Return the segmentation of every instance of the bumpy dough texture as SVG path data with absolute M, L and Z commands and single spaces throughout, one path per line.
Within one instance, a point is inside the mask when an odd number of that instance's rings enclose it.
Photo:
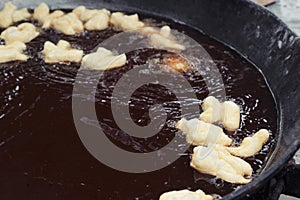
M 80 7 L 75 8 L 72 12 L 76 14 L 80 20 L 84 23 L 84 28 L 88 30 L 103 30 L 109 27 L 110 15 L 111 14 L 109 10 L 103 9 L 99 10 L 95 9 L 87 9 L 87 8 L 83 6 L 78 6 Z
M 194 145 L 201 145 L 218 144 L 226 146 L 228 146 L 232 143 L 232 139 L 231 139 L 225 134 L 221 128 L 215 125 L 207 123 L 195 118 L 196 119 L 187 120 L 183 118 L 178 122 L 176 127 L 182 131 L 186 136 L 188 144 L 189 143 L 190 143 Z
M 159 32 L 156 32 L 150 35 L 150 44 L 155 47 L 158 48 L 168 49 L 175 50 L 185 50 L 185 46 L 178 44 L 174 37 L 171 33 L 171 29 L 169 26 L 165 26 L 161 28 Z M 148 29 L 148 33 L 149 32 L 152 30 Z M 143 30 L 144 32 L 146 31 L 147 33 L 147 30 Z
M 82 66 L 89 69 L 100 70 L 105 70 L 120 67 L 126 64 L 126 59 L 127 59 L 125 54 L 114 56 L 112 52 L 104 48 L 100 47 L 101 48 L 98 48 L 97 52 L 92 53 L 84 56 L 82 60 Z
M 239 147 L 227 147 L 227 150 L 233 155 L 240 157 L 249 157 L 254 155 L 260 151 L 265 143 L 268 141 L 270 135 L 268 131 L 266 129 L 262 129 L 260 130 L 252 136 L 244 138 L 244 139 Z
M 124 13 L 118 12 L 116 12 L 111 15 L 110 23 L 117 27 L 118 27 L 123 30 L 136 30 L 144 27 L 146 25 L 141 21 L 140 21 L 138 16 L 137 14 L 131 15 L 125 15 Z
M 48 18 L 50 11 L 50 10 L 47 4 L 43 3 L 40 3 L 42 4 L 38 4 L 40 5 L 34 9 L 34 11 L 33 18 L 37 20 L 41 23 L 43 24 L 46 19 Z
M 43 22 L 43 24 L 42 28 L 45 29 L 49 28 L 54 25 L 52 24 L 54 19 L 61 17 L 64 15 L 64 12 L 60 10 L 57 10 L 53 12 L 47 16 Z
M 219 122 L 223 124 L 225 129 L 230 131 L 234 131 L 238 129 L 240 124 L 240 109 L 238 105 L 231 101 L 225 101 L 224 103 L 220 103 L 215 97 L 211 96 L 210 96 L 203 100 L 204 101 L 202 105 L 204 112 L 200 114 L 200 119 L 208 123 L 212 123 Z
M 192 158 L 191 166 L 200 172 L 203 173 L 212 175 L 222 179 L 228 182 L 238 184 L 247 184 L 252 180 L 244 177 L 252 175 L 252 168 L 250 164 L 240 158 L 231 155 L 224 146 L 218 145 L 210 146 L 206 147 L 200 146 L 194 148 L 194 152 Z
M 209 195 L 206 195 L 202 190 L 198 190 L 194 192 L 192 191 L 186 190 L 182 190 L 180 191 L 175 191 L 167 192 L 161 195 L 159 199 L 160 200 L 213 200 L 213 197 Z
M 74 34 L 82 32 L 84 30 L 83 23 L 79 19 L 75 13 L 69 13 L 67 14 L 57 18 L 55 18 L 52 20 L 52 24 L 55 29 L 67 35 L 74 35 Z
M 27 56 L 23 54 L 23 52 L 26 48 L 26 46 L 24 43 L 20 42 L 16 41 L 18 42 L 14 42 L 8 45 L 0 45 L 0 63 L 3 63 L 13 61 L 25 61 L 29 58 Z
M 81 32 L 85 29 L 84 28 L 82 21 L 78 18 L 77 14 L 73 13 L 73 12 L 66 14 L 63 11 L 57 10 L 51 13 L 49 8 L 47 4 L 43 3 L 42 3 L 37 7 L 36 7 L 34 11 L 33 18 L 37 20 L 43 25 L 42 28 L 48 28 L 52 27 L 61 32 L 67 35 L 73 35 Z
M 68 41 L 60 40 L 56 45 L 49 41 L 45 42 L 43 51 L 41 52 L 44 54 L 45 58 L 45 62 L 48 63 L 68 62 L 80 62 L 82 58 L 83 54 L 83 51 L 81 50 L 73 49 Z
M 23 20 L 28 19 L 31 17 L 31 14 L 29 13 L 27 8 L 22 8 L 22 9 L 15 11 L 12 16 L 13 22 L 18 22 Z
M 11 25 L 15 22 L 21 21 L 27 19 L 31 17 L 31 15 L 26 8 L 25 8 L 18 10 L 17 11 L 17 7 L 10 2 L 6 2 L 8 3 L 5 3 L 4 7 L 0 13 L 0 27 L 5 28 L 9 27 Z
M 33 24 L 29 23 L 22 23 L 16 27 L 14 26 L 8 28 L 1 33 L 0 37 L 4 40 L 6 44 L 10 44 L 16 41 L 21 41 L 19 42 L 25 43 L 29 42 L 33 39 L 37 37 L 39 34 L 39 32 L 37 32 L 36 28 Z

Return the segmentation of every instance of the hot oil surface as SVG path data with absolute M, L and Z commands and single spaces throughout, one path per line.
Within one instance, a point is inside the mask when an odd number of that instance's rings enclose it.
M 161 193 L 172 190 L 191 189 L 202 189 L 208 194 L 226 195 L 235 189 L 237 185 L 227 183 L 221 180 L 197 172 L 189 167 L 191 148 L 175 162 L 167 167 L 158 171 L 144 174 L 132 174 L 116 171 L 102 164 L 91 156 L 80 141 L 74 125 L 72 113 L 72 94 L 74 79 L 80 64 L 45 64 L 40 54 L 45 41 L 49 40 L 56 43 L 60 39 L 64 39 L 88 53 L 96 47 L 100 42 L 119 32 L 110 28 L 103 31 L 93 31 L 74 36 L 65 36 L 53 30 L 43 31 L 40 36 L 27 44 L 27 52 L 31 57 L 27 63 L 12 62 L 0 65 L 0 176 L 0 192 L 3 199 L 63 199 L 157 199 Z M 203 46 L 213 59 L 222 75 L 227 97 L 242 106 L 242 119 L 241 128 L 230 136 L 234 139 L 235 143 L 240 143 L 244 137 L 254 133 L 261 128 L 266 128 L 272 132 L 270 141 L 260 153 L 246 160 L 252 165 L 255 175 L 259 174 L 259 169 L 263 166 L 274 147 L 277 122 L 275 103 L 262 75 L 248 62 L 229 48 L 209 38 L 194 30 L 179 24 L 171 23 L 171 27 L 184 32 L 196 40 Z M 130 137 L 117 127 L 112 117 L 110 105 L 113 88 L 121 76 L 129 70 L 147 62 L 151 58 L 159 58 L 167 52 L 150 49 L 127 52 L 128 62 L 124 68 L 107 71 L 100 81 L 90 73 L 89 81 L 99 81 L 96 97 L 96 110 L 102 128 L 109 139 L 121 148 L 134 152 L 148 152 L 157 150 L 167 144 L 176 135 L 181 133 L 174 128 L 173 124 L 181 118 L 180 107 L 175 95 L 162 86 L 150 84 L 137 89 L 130 101 L 130 113 L 133 121 L 142 126 L 149 124 L 149 106 L 156 104 L 162 104 L 168 114 L 166 124 L 158 134 L 151 138 L 141 139 Z M 203 100 L 208 94 L 208 90 L 201 76 L 191 72 L 183 74 L 193 87 L 199 100 Z M 75 92 L 75 97 L 87 102 L 90 98 Z M 200 106 L 199 101 L 194 101 L 187 106 Z M 197 117 L 194 112 L 188 118 Z M 89 125 L 88 119 L 81 122 Z M 81 83 L 86 84 L 84 77 Z

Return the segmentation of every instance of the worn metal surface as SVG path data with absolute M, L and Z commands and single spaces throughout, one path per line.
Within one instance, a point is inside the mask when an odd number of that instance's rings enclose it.
M 269 6 L 267 8 L 276 15 L 284 22 L 288 25 L 288 27 L 292 29 L 299 37 L 300 33 L 300 20 L 299 16 L 300 10 L 300 0 L 277 0 L 277 2 L 276 3 Z M 294 158 L 297 164 L 300 164 L 300 150 L 295 154 Z

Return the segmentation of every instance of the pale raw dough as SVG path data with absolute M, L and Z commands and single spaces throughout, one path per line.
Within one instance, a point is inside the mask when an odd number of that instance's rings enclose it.
M 125 15 L 124 13 L 118 12 L 116 12 L 111 15 L 110 23 L 117 27 L 121 28 L 123 30 L 136 30 L 144 27 L 146 25 L 141 21 L 139 19 L 139 18 L 138 14 L 130 15 Z
M 64 14 L 64 12 L 60 10 L 57 10 L 53 12 L 47 16 L 44 20 L 42 28 L 45 29 L 50 28 L 52 25 L 52 21 L 57 18 L 62 17 Z
M 260 151 L 265 143 L 268 141 L 270 135 L 268 131 L 266 129 L 262 129 L 260 130 L 252 136 L 244 138 L 244 139 L 239 147 L 227 147 L 227 150 L 233 155 L 240 157 L 249 157 L 254 155 Z
M 192 158 L 191 166 L 197 170 L 202 173 L 209 174 L 217 177 L 231 183 L 240 184 L 247 184 L 252 180 L 249 178 L 245 178 L 245 176 L 252 176 L 252 168 L 250 164 L 240 158 L 231 155 L 224 146 L 218 145 L 214 146 L 210 146 L 206 147 L 200 146 L 194 148 L 194 152 Z
M 0 13 L 0 27 L 5 28 L 9 27 L 13 22 L 13 14 L 17 9 L 17 7 L 10 2 L 6 2 L 8 3 L 5 3 L 4 7 Z
M 23 20 L 28 19 L 31 17 L 31 14 L 29 13 L 27 8 L 23 8 L 23 9 L 18 10 L 14 12 L 13 13 L 12 18 L 14 22 L 18 22 Z
M 52 20 L 52 24 L 55 29 L 67 35 L 74 35 L 74 34 L 82 32 L 84 29 L 82 21 L 80 20 L 76 14 L 71 12 L 72 13 L 69 13 L 60 17 L 55 18 Z
M 33 18 L 37 20 L 41 23 L 43 24 L 46 19 L 48 18 L 50 11 L 50 10 L 47 4 L 43 3 L 40 3 L 42 4 L 38 4 L 40 5 L 34 9 L 34 11 Z
M 112 52 L 104 48 L 100 47 L 101 48 L 98 48 L 97 52 L 92 53 L 84 56 L 82 60 L 82 66 L 85 68 L 97 70 L 105 70 L 120 67 L 125 65 L 126 63 L 126 59 L 127 59 L 125 54 L 114 56 Z
M 161 195 L 159 199 L 160 200 L 213 200 L 213 197 L 209 195 L 206 195 L 202 190 L 198 190 L 194 192 L 192 191 L 186 190 L 182 190 L 180 191 L 175 191 L 167 192 Z
M 168 49 L 175 50 L 185 50 L 185 46 L 182 45 L 178 43 L 177 42 L 174 37 L 171 33 L 171 29 L 169 26 L 165 26 L 161 28 L 159 32 L 154 33 L 150 34 L 150 44 L 155 47 L 158 48 Z M 145 29 L 141 31 L 147 34 L 147 33 L 151 33 L 153 31 L 150 29 Z
M 212 123 L 219 122 L 223 124 L 225 129 L 230 131 L 234 131 L 238 129 L 240 125 L 240 109 L 238 105 L 231 101 L 225 101 L 224 103 L 220 103 L 215 97 L 211 96 L 210 96 L 203 100 L 204 101 L 202 105 L 204 112 L 200 114 L 200 119 L 208 123 Z
M 73 12 L 66 14 L 62 11 L 61 10 L 57 10 L 53 12 L 50 14 L 50 10 L 47 4 L 43 3 L 41 3 L 36 9 L 35 7 L 33 18 L 38 20 L 42 25 L 42 28 L 46 29 L 52 27 L 61 32 L 67 35 L 74 35 L 77 33 L 83 32 L 84 28 L 82 21 L 78 18 L 77 14 Z
M 187 138 L 187 142 L 194 145 L 201 145 L 218 144 L 226 146 L 228 146 L 232 143 L 232 139 L 231 139 L 225 134 L 221 128 L 215 125 L 204 122 L 196 118 L 189 120 L 187 120 L 183 118 L 177 124 L 176 128 L 180 129 L 186 137 Z
M 83 6 L 78 6 L 80 7 L 75 8 L 72 12 L 76 14 L 80 20 L 84 23 L 84 27 L 88 30 L 103 30 L 109 27 L 110 15 L 111 14 L 109 10 L 103 9 L 99 10 L 95 9 L 87 9 Z
M 110 19 L 108 15 L 104 13 L 99 13 L 95 15 L 84 24 L 85 29 L 90 30 L 103 30 L 107 28 L 108 28 L 109 24 L 109 19 Z
M 75 8 L 72 12 L 76 14 L 80 20 L 84 21 L 82 22 L 87 22 L 89 20 L 94 16 L 100 13 L 106 14 L 108 16 L 112 15 L 111 14 L 111 12 L 109 10 L 105 9 L 99 9 L 101 10 L 95 9 L 87 9 L 87 8 L 83 6 L 78 6 L 80 7 Z
M 19 41 L 25 43 L 29 42 L 33 39 L 37 37 L 39 34 L 39 32 L 37 32 L 36 28 L 33 24 L 29 23 L 22 23 L 16 27 L 14 26 L 8 28 L 1 33 L 0 37 L 4 40 L 6 44 L 10 44 L 16 41 Z
M 25 61 L 29 58 L 27 56 L 23 54 L 23 52 L 26 48 L 26 46 L 24 43 L 16 41 L 8 45 L 0 45 L 0 63 L 3 63 L 13 61 Z
M 83 51 L 81 50 L 73 49 L 68 41 L 60 40 L 56 45 L 51 42 L 47 41 L 44 45 L 44 50 L 41 52 L 44 54 L 46 63 L 50 63 L 69 62 L 80 62 L 82 58 L 83 55 Z

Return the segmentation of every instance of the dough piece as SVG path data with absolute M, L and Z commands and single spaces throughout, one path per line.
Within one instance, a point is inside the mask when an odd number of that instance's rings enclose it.
M 249 157 L 254 155 L 260 151 L 265 143 L 268 141 L 270 135 L 268 131 L 266 129 L 262 129 L 260 130 L 252 136 L 244 138 L 244 139 L 239 147 L 227 147 L 227 149 L 232 155 L 240 157 Z
M 80 7 L 75 8 L 72 12 L 76 14 L 81 21 L 85 23 L 84 26 L 87 30 L 103 30 L 107 28 L 108 28 L 109 24 L 110 16 L 110 11 L 109 11 L 105 9 L 98 10 L 94 9 L 93 10 L 89 9 L 87 9 L 83 6 L 78 6 Z
M 25 43 L 29 42 L 33 39 L 37 37 L 39 34 L 40 33 L 36 31 L 36 27 L 33 24 L 29 23 L 22 23 L 16 27 L 14 26 L 8 28 L 1 33 L 0 37 L 4 40 L 6 44 L 10 44 L 16 41 L 21 41 L 19 42 Z
M 29 58 L 27 56 L 23 54 L 23 52 L 26 48 L 26 46 L 24 43 L 17 41 L 7 45 L 0 45 L 0 63 L 3 63 L 13 61 L 25 61 Z
M 88 9 L 84 6 L 80 6 L 76 8 L 75 8 L 72 12 L 76 14 L 80 20 L 83 20 L 81 21 L 85 22 L 89 20 L 96 15 L 100 13 L 105 14 L 108 16 L 110 16 L 111 12 L 109 10 L 105 9 L 99 9 L 101 10 L 93 9 Z
M 171 28 L 168 26 L 163 26 L 158 33 L 154 33 L 150 35 L 150 44 L 155 47 L 157 48 L 161 48 L 175 50 L 185 50 L 185 46 L 178 44 L 174 37 L 171 34 Z M 153 30 L 149 29 L 147 30 L 143 30 L 143 32 L 147 31 L 150 32 Z
M 55 18 L 52 20 L 52 24 L 55 29 L 67 35 L 74 35 L 74 34 L 82 32 L 84 30 L 83 23 L 80 21 L 75 13 L 69 13 L 67 14 L 57 18 Z
M 41 23 L 44 24 L 44 21 L 48 18 L 50 11 L 50 10 L 47 4 L 43 3 L 42 2 L 39 6 L 34 9 L 34 11 L 33 18 L 37 20 Z
M 23 9 L 18 10 L 14 12 L 13 13 L 12 18 L 14 22 L 18 22 L 23 20 L 28 19 L 31 17 L 31 14 L 29 13 L 27 8 L 23 8 Z
M 210 144 L 218 144 L 226 146 L 228 146 L 232 143 L 232 139 L 231 139 L 225 134 L 221 128 L 215 125 L 204 122 L 196 118 L 189 120 L 187 120 L 183 118 L 177 124 L 176 128 L 180 129 L 186 137 L 187 138 L 187 142 L 192 144 L 195 145 L 204 145 L 206 146 Z
M 104 13 L 98 13 L 95 15 L 84 24 L 84 27 L 88 30 L 103 30 L 107 28 L 108 28 L 109 24 L 109 19 L 110 19 L 109 15 L 108 15 Z
M 125 15 L 124 13 L 118 12 L 116 12 L 111 15 L 110 23 L 117 27 L 118 27 L 123 30 L 136 30 L 144 27 L 146 25 L 141 21 L 139 19 L 139 18 L 138 14 L 130 15 Z
M 240 109 L 238 105 L 231 101 L 225 101 L 224 103 L 220 103 L 215 97 L 211 96 L 208 96 L 204 101 L 202 105 L 204 112 L 200 115 L 200 119 L 208 123 L 212 123 L 219 122 L 223 124 L 225 129 L 230 131 L 234 131 L 238 129 L 240 124 Z
M 46 17 L 43 23 L 43 24 L 42 28 L 45 29 L 50 28 L 52 25 L 52 21 L 56 18 L 62 17 L 64 14 L 64 12 L 60 10 L 57 10 L 53 12 Z
M 89 54 L 84 56 L 82 60 L 82 66 L 86 68 L 97 70 L 105 70 L 120 67 L 125 65 L 126 63 L 126 59 L 127 59 L 125 54 L 117 55 L 119 56 L 114 56 L 112 52 L 104 48 L 100 47 L 99 47 L 97 51 L 97 52 Z
M 240 158 L 233 156 L 228 152 L 226 148 L 220 145 L 216 145 L 207 147 L 199 146 L 194 148 L 194 152 L 192 158 L 191 166 L 200 172 L 203 173 L 212 175 L 222 179 L 228 182 L 238 184 L 247 184 L 252 180 L 249 178 L 245 178 L 245 176 L 252 176 L 252 168 L 250 164 Z
M 138 32 L 142 34 L 147 36 L 151 36 L 153 34 L 159 34 L 159 30 L 157 28 L 151 27 L 145 27 L 138 30 Z
M 17 10 L 17 7 L 10 2 L 6 2 L 2 11 L 0 11 L 0 27 L 5 28 L 9 27 L 13 22 L 13 17 L 12 17 L 14 12 Z
M 84 51 L 71 48 L 71 46 L 69 42 L 62 40 L 60 40 L 56 45 L 51 42 L 47 41 L 44 45 L 44 49 L 42 52 L 45 56 L 45 62 L 48 63 L 68 62 L 80 62 L 82 58 L 83 54 L 83 52 Z
M 187 190 L 182 190 L 180 191 L 175 191 L 167 192 L 163 194 L 160 196 L 159 200 L 213 200 L 213 197 L 209 195 L 206 195 L 202 190 L 198 190 L 195 192 L 194 192 Z

